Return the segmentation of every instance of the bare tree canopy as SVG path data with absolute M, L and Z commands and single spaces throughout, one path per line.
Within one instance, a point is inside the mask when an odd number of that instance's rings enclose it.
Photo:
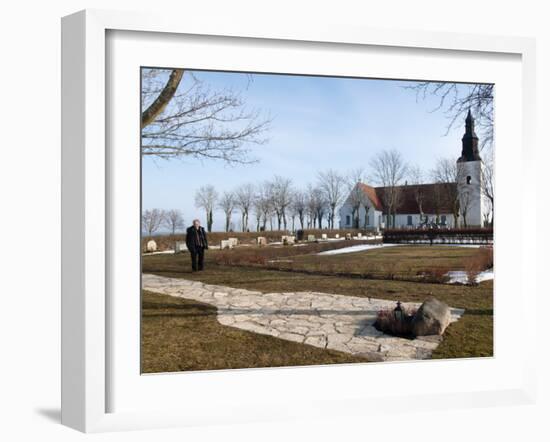
M 156 119 L 159 114 L 163 112 L 166 107 L 175 94 L 183 76 L 183 69 L 173 69 L 171 72 L 166 84 L 157 96 L 142 113 L 141 118 L 141 127 L 142 129 L 152 123 Z
M 235 208 L 235 195 L 231 192 L 224 192 L 221 197 L 219 201 L 219 207 L 224 213 L 226 218 L 225 225 L 225 231 L 228 232 L 230 231 L 231 221 L 231 217 L 233 212 Z
M 281 222 L 284 229 L 287 230 L 287 210 L 292 200 L 292 180 L 276 175 L 271 183 L 271 191 L 273 204 L 273 208 L 277 217 L 278 227 L 279 231 L 281 228 Z
M 490 150 L 483 158 L 484 167 L 482 170 L 482 194 L 486 199 L 488 203 L 488 213 L 484 214 L 486 223 L 492 226 L 494 222 L 494 165 L 493 156 Z
M 148 209 L 142 212 L 142 216 L 141 223 L 143 232 L 147 233 L 148 236 L 152 236 L 160 227 L 163 223 L 165 219 L 165 213 L 163 210 L 154 208 L 156 209 Z
M 493 134 L 494 112 L 493 104 L 494 100 L 494 84 L 479 84 L 465 85 L 456 83 L 444 82 L 421 82 L 411 86 L 406 86 L 406 88 L 414 90 L 418 101 L 420 99 L 424 100 L 429 95 L 437 97 L 439 101 L 438 104 L 432 111 L 433 112 L 442 110 L 449 121 L 446 131 L 446 135 L 457 123 L 461 123 L 468 111 L 471 110 L 475 117 L 480 137 L 482 151 L 486 146 L 492 146 L 493 142 Z
M 249 213 L 252 206 L 254 202 L 255 194 L 255 188 L 253 184 L 248 183 L 240 186 L 236 189 L 235 194 L 235 202 L 236 206 L 240 209 L 241 213 L 242 231 L 245 232 L 248 230 L 249 218 Z
M 263 144 L 267 140 L 264 136 L 269 126 L 269 119 L 263 118 L 258 110 L 246 110 L 245 101 L 240 94 L 230 90 L 213 91 L 190 72 L 185 73 L 186 82 L 181 81 L 183 70 L 173 70 L 150 68 L 143 68 L 142 73 L 141 103 L 142 109 L 142 155 L 166 159 L 188 157 L 203 159 L 217 159 L 232 163 L 249 163 L 254 161 L 250 156 L 250 144 Z
M 382 194 L 384 210 L 387 215 L 394 215 L 395 219 L 395 212 L 400 202 L 401 194 L 401 190 L 399 187 L 403 182 L 407 175 L 408 171 L 408 166 L 399 151 L 395 150 L 385 150 L 380 152 L 370 160 L 370 164 L 372 176 L 372 180 L 379 185 L 384 187 Z
M 408 180 L 409 184 L 416 186 L 414 189 L 414 196 L 418 209 L 419 213 L 422 218 L 424 214 L 423 209 L 424 202 L 427 196 L 423 187 L 419 186 L 425 182 L 424 177 L 424 171 L 418 165 L 414 165 L 409 167 L 408 174 Z
M 319 172 L 317 176 L 319 184 L 319 189 L 322 191 L 330 209 L 329 216 L 329 228 L 334 228 L 334 223 L 336 216 L 336 208 L 342 203 L 345 196 L 345 177 L 332 169 L 323 172 Z
M 457 191 L 457 183 L 464 181 L 464 168 L 459 167 L 457 161 L 453 158 L 439 158 L 431 172 L 432 179 L 437 183 L 446 184 L 446 186 L 442 186 L 442 190 L 445 194 L 445 199 L 452 202 L 454 225 L 458 226 L 458 219 L 462 212 L 467 211 L 467 201 L 461 201 L 460 195 Z M 461 202 L 463 207 L 461 208 Z
M 184 229 L 184 219 L 181 211 L 176 209 L 166 210 L 164 217 L 164 224 L 170 231 L 174 235 L 178 231 Z
M 195 205 L 197 208 L 201 208 L 205 210 L 206 214 L 207 229 L 209 233 L 212 231 L 213 219 L 213 210 L 218 198 L 218 195 L 215 189 L 212 185 L 207 185 L 199 188 L 195 195 Z
M 365 181 L 365 168 L 359 167 L 348 172 L 345 180 L 348 192 L 348 201 L 352 209 L 353 227 L 355 228 L 359 228 L 359 214 L 361 206 L 362 205 L 367 202 L 368 198 L 365 198 L 365 194 L 359 184 Z M 367 208 L 365 204 L 365 228 L 366 226 L 366 214 Z

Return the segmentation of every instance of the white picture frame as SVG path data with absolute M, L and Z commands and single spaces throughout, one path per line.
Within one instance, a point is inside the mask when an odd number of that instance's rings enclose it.
M 105 123 L 111 116 L 107 107 L 110 77 L 106 76 L 109 52 L 107 38 L 109 32 L 136 32 L 162 39 L 190 36 L 214 36 L 219 39 L 241 39 L 274 45 L 329 45 L 336 51 L 364 47 L 374 48 L 381 53 L 397 47 L 403 54 L 415 50 L 426 50 L 435 58 L 451 53 L 467 53 L 480 60 L 491 54 L 514 57 L 521 71 L 520 108 L 514 110 L 520 127 L 514 128 L 519 144 L 516 159 L 522 179 L 514 194 L 503 198 L 521 197 L 522 206 L 534 209 L 518 213 L 519 225 L 529 218 L 535 218 L 536 194 L 533 176 L 529 174 L 534 162 L 535 44 L 532 39 L 413 31 L 395 31 L 316 25 L 296 27 L 279 23 L 253 22 L 217 22 L 208 17 L 194 17 L 192 21 L 182 23 L 178 17 L 93 10 L 87 10 L 62 18 L 62 392 L 62 424 L 87 432 L 269 420 L 293 417 L 329 416 L 404 411 L 414 405 L 415 410 L 497 405 L 504 403 L 533 403 L 535 390 L 534 317 L 525 326 L 523 347 L 517 354 L 518 361 L 510 368 L 505 356 L 510 353 L 504 344 L 494 358 L 500 365 L 482 367 L 474 361 L 467 366 L 455 361 L 435 362 L 439 371 L 466 370 L 479 371 L 509 368 L 506 379 L 485 388 L 479 385 L 472 388 L 462 385 L 452 392 L 429 391 L 423 395 L 402 385 L 375 392 L 377 401 L 367 401 L 368 394 L 360 389 L 352 395 L 344 387 L 328 389 L 326 399 L 319 396 L 300 401 L 290 396 L 287 404 L 276 400 L 271 404 L 254 402 L 253 395 L 224 397 L 227 412 L 220 406 L 186 408 L 170 406 L 159 409 L 113 410 L 108 398 L 114 388 L 111 375 L 113 356 L 108 333 L 114 321 L 109 298 L 109 247 L 114 230 L 109 227 L 112 204 L 109 181 L 111 167 L 108 146 L 110 140 Z M 322 376 L 329 380 L 338 377 L 356 379 L 368 372 L 383 376 L 382 371 L 424 377 L 422 364 L 365 364 L 319 368 L 239 370 L 231 374 L 200 373 L 192 381 L 224 385 L 229 378 L 238 386 L 250 384 L 254 390 L 278 377 L 292 385 L 306 385 L 314 370 L 322 370 Z M 495 247 L 496 259 L 503 270 L 511 254 L 520 254 L 522 278 L 517 278 L 515 287 L 521 291 L 515 304 L 519 315 L 525 315 L 537 301 L 533 278 L 525 277 L 536 255 L 534 242 L 519 241 L 515 248 Z M 506 318 L 506 301 L 496 300 L 497 316 Z M 178 375 L 164 376 L 162 389 L 178 382 Z M 495 232 L 496 237 L 504 237 L 510 227 L 504 223 Z M 497 282 L 495 292 L 511 290 Z M 496 325 L 497 333 L 506 333 L 505 325 Z M 180 398 L 183 403 L 193 401 L 192 396 Z M 501 157 L 503 165 L 509 152 Z

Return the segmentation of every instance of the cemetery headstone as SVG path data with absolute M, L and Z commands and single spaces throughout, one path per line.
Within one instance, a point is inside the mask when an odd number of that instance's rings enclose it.
M 175 244 L 175 253 L 181 253 L 187 250 L 187 247 L 185 241 L 176 241 Z
M 257 237 L 257 245 L 260 246 L 266 246 L 267 244 L 267 238 L 265 237 Z
M 294 245 L 295 241 L 295 237 L 294 236 L 286 235 L 284 236 L 282 236 L 282 241 L 284 245 Z
M 316 239 L 315 235 L 311 234 L 309 234 L 307 240 L 309 242 L 315 242 L 316 240 Z
M 157 243 L 153 240 L 152 239 L 148 241 L 146 247 L 147 252 L 153 252 L 157 251 Z
M 220 249 L 222 250 L 227 249 L 232 249 L 233 247 L 233 245 L 231 241 L 229 240 L 222 240 L 220 245 Z
M 322 239 L 325 240 L 328 238 L 327 234 L 325 233 L 324 232 L 321 236 Z
M 340 238 L 340 235 L 339 234 L 335 234 L 335 238 L 338 239 Z
M 238 238 L 232 237 L 230 238 L 228 238 L 228 242 L 229 240 L 232 245 L 232 248 L 238 245 Z
M 346 233 L 345 236 L 345 240 L 351 240 L 352 238 L 352 237 L 351 233 Z

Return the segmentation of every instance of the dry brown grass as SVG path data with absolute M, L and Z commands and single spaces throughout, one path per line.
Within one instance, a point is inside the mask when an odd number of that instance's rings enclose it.
M 316 365 L 368 362 L 365 358 L 331 350 L 323 349 L 221 325 L 216 318 L 216 308 L 207 304 L 144 291 L 142 301 L 141 367 L 143 373 L 151 373 L 200 370 Z

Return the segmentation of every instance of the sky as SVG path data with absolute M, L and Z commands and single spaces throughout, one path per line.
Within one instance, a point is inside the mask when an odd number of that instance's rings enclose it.
M 219 161 L 187 158 L 166 160 L 144 156 L 142 163 L 142 209 L 180 209 L 188 226 L 194 218 L 199 218 L 205 226 L 205 214 L 194 206 L 195 191 L 203 185 L 212 184 L 220 193 L 231 190 L 245 183 L 259 183 L 278 175 L 291 178 L 295 187 L 304 188 L 310 183 L 315 183 L 318 172 L 332 168 L 344 174 L 360 166 L 369 171 L 369 161 L 377 152 L 388 149 L 397 149 L 409 164 L 418 166 L 426 172 L 433 168 L 438 158 L 459 158 L 461 151 L 461 138 L 465 129 L 461 121 L 446 134 L 449 121 L 442 111 L 434 111 L 438 104 L 438 98 L 430 96 L 418 100 L 414 91 L 404 87 L 416 84 L 412 82 L 389 80 L 232 73 L 194 71 L 193 75 L 212 90 L 230 89 L 239 91 L 249 110 L 257 110 L 271 119 L 270 128 L 265 134 L 268 141 L 261 145 L 250 144 L 251 154 L 258 162 L 245 165 L 229 165 Z M 225 218 L 218 209 L 214 214 L 214 231 L 223 230 Z M 179 88 L 184 88 L 190 84 L 190 75 L 184 75 Z M 235 213 L 233 220 L 237 229 L 240 216 Z

